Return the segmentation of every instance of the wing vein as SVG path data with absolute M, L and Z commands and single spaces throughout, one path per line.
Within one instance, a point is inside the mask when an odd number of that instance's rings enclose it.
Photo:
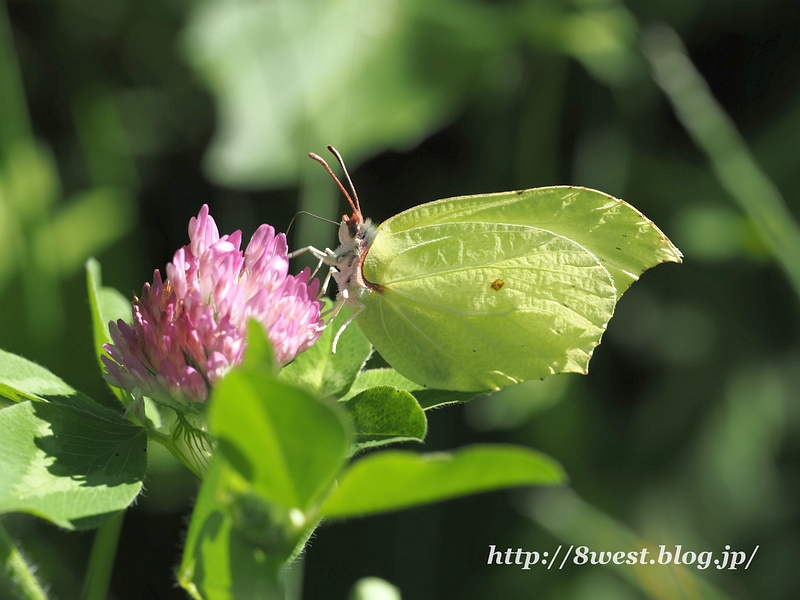
M 392 292 L 402 296 L 412 301 L 443 311 L 459 316 L 490 316 L 507 317 L 509 313 L 517 311 L 522 312 L 536 312 L 553 316 L 557 318 L 559 313 L 538 308 L 522 308 L 514 307 L 502 313 L 487 313 L 484 311 L 460 311 L 428 301 L 422 299 L 394 288 L 390 288 Z M 575 309 L 554 300 L 542 298 L 542 301 L 559 305 L 566 309 L 586 323 L 596 327 L 602 327 L 605 323 L 599 324 L 595 323 L 586 316 L 580 313 Z M 388 299 L 387 302 L 392 303 Z
M 482 264 L 476 266 L 472 265 L 460 266 L 445 269 L 435 270 L 429 270 L 422 273 L 396 279 L 387 280 L 381 285 L 388 286 L 397 283 L 401 283 L 419 280 L 435 275 L 443 275 L 452 274 L 474 270 L 478 268 L 487 268 L 492 267 L 497 268 L 512 267 L 522 270 L 534 271 L 543 273 L 558 274 L 564 274 L 563 269 L 555 269 L 536 267 L 529 267 L 514 265 L 509 265 L 497 266 L 501 261 L 493 263 Z M 593 265 L 566 265 L 581 269 L 596 269 L 599 263 Z M 502 262 L 509 260 L 514 260 L 521 257 L 512 257 L 509 259 L 504 258 Z

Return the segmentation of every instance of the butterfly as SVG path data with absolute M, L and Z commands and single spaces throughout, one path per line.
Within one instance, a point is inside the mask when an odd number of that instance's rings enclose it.
M 681 253 L 653 223 L 629 204 L 603 193 L 582 187 L 560 186 L 450 198 L 419 205 L 386 220 L 377 227 L 362 215 L 359 199 L 340 154 L 328 145 L 341 166 L 352 196 L 320 155 L 309 154 L 326 168 L 349 202 L 353 214 L 343 216 L 338 231 L 339 245 L 336 250 L 307 247 L 292 254 L 308 251 L 330 268 L 323 290 L 332 278 L 339 289 L 333 315 L 346 305 L 352 312 L 339 334 L 354 320 L 385 361 L 408 379 L 432 389 L 483 392 L 561 372 L 586 373 L 593 350 L 599 343 L 620 296 L 645 270 L 661 262 L 681 262 Z

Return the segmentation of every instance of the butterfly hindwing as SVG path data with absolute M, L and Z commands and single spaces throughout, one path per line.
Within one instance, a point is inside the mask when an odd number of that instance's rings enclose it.
M 577 243 L 539 228 L 517 225 L 466 222 L 419 226 L 395 233 L 380 232 L 365 259 L 363 269 L 365 280 L 381 285 L 381 291 L 371 291 L 360 298 L 365 306 L 357 321 L 367 337 L 386 360 L 402 374 L 430 388 L 482 391 L 559 372 L 584 372 L 592 352 L 613 312 L 616 291 L 610 276 L 594 256 Z

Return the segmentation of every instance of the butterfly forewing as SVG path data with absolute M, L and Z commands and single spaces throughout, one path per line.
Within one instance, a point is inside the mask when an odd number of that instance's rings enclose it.
M 636 209 L 623 201 L 597 191 L 579 187 L 558 186 L 503 193 L 450 198 L 417 206 L 395 216 L 380 226 L 388 233 L 397 233 L 435 224 L 454 223 L 500 223 L 522 225 L 540 228 L 575 241 L 596 256 L 611 274 L 619 297 L 645 270 L 661 262 L 680 262 L 681 254 L 656 226 Z

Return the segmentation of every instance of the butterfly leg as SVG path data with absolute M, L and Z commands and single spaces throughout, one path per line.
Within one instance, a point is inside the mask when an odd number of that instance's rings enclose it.
M 332 353 L 335 354 L 339 339 L 344 331 L 358 316 L 365 308 L 365 305 L 358 300 L 358 309 L 350 315 L 350 316 L 344 323 L 335 336 L 332 346 Z M 344 303 L 346 299 L 343 295 L 337 304 L 336 312 L 338 313 L 338 311 Z
M 338 314 L 344 304 L 345 298 L 339 297 L 334 305 L 330 308 L 320 313 L 320 317 L 324 319 L 325 318 L 330 317 L 326 325 L 332 321 Z
M 328 273 L 324 280 L 319 293 L 318 299 L 322 297 L 327 292 L 327 288 L 334 273 L 334 272 L 338 273 L 338 271 L 335 267 L 331 266 L 329 269 Z
M 332 265 L 335 264 L 335 255 L 333 251 L 328 248 L 324 250 L 320 250 L 312 246 L 308 246 L 294 251 L 288 254 L 287 258 L 291 259 L 302 254 L 307 252 L 319 260 L 318 264 L 312 273 L 311 278 L 315 277 L 317 273 L 324 264 Z
M 307 246 L 293 251 L 287 255 L 289 259 L 295 258 L 296 257 L 307 252 L 312 254 L 312 256 L 321 260 L 324 262 L 326 257 L 331 257 L 334 255 L 333 251 L 328 248 L 321 250 L 313 246 Z

